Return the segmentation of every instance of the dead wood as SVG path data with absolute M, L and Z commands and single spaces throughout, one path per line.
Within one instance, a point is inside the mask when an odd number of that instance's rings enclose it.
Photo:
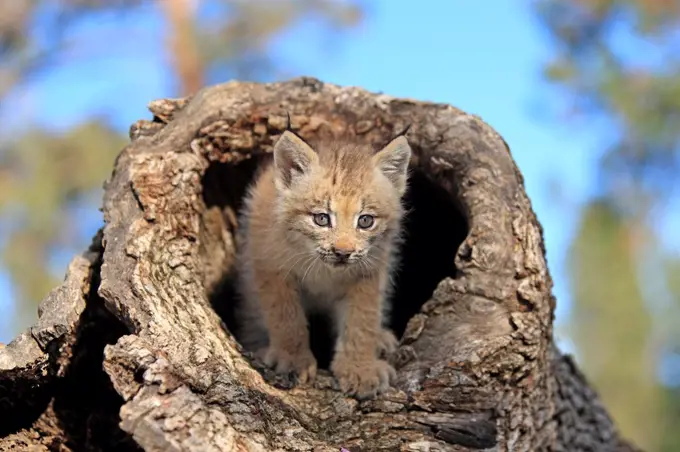
M 450 106 L 397 98 L 303 78 L 274 84 L 232 82 L 204 89 L 191 98 L 152 102 L 153 121 L 139 121 L 130 129 L 131 143 L 121 153 L 105 186 L 104 227 L 87 252 L 72 261 L 65 281 L 42 302 L 39 322 L 0 351 L 0 450 L 291 451 L 385 450 L 422 451 L 613 451 L 636 450 L 621 437 L 597 397 L 569 357 L 561 355 L 553 344 L 552 327 L 555 304 L 540 227 L 526 194 L 522 178 L 503 139 L 482 120 Z M 229 332 L 235 298 L 232 290 L 235 220 L 243 193 L 258 163 L 269 157 L 273 142 L 285 127 L 289 111 L 294 129 L 304 137 L 350 133 L 377 145 L 412 123 L 408 136 L 414 150 L 404 266 L 399 274 L 392 326 L 403 339 L 394 360 L 400 374 L 395 388 L 374 400 L 359 403 L 333 389 L 333 378 L 323 374 L 312 387 L 295 387 L 246 358 Z M 314 328 L 315 352 L 322 358 L 329 353 L 321 325 Z

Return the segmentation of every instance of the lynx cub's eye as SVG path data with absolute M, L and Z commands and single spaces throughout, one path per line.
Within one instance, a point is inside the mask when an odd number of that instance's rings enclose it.
M 321 227 L 328 227 L 330 224 L 330 218 L 328 214 L 324 213 L 313 214 L 313 219 L 316 225 L 320 226 Z
M 358 227 L 362 229 L 368 229 L 372 227 L 375 221 L 373 216 L 369 215 L 361 215 L 358 219 Z

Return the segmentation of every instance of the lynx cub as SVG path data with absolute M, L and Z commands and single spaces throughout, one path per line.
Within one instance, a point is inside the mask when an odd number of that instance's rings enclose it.
M 396 372 L 379 354 L 395 350 L 397 341 L 393 334 L 382 327 L 385 299 L 394 262 L 403 213 L 401 199 L 406 189 L 411 150 L 403 132 L 378 152 L 366 145 L 339 143 L 320 144 L 314 148 L 290 130 L 286 130 L 275 144 L 273 163 L 261 173 L 247 195 L 239 240 L 239 288 L 242 298 L 240 341 L 245 348 L 260 354 L 267 365 L 282 373 L 294 372 L 302 383 L 314 379 L 318 367 L 310 348 L 306 313 L 320 309 L 331 315 L 337 336 L 334 355 L 330 368 L 343 391 L 361 398 L 371 397 L 388 387 Z

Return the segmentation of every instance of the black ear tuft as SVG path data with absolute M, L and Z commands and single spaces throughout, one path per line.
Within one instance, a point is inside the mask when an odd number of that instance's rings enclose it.
M 311 144 L 301 136 L 294 130 L 293 131 L 292 126 L 291 119 L 289 111 L 286 111 L 287 118 L 287 122 L 285 131 L 287 131 L 293 134 L 298 138 L 308 145 L 313 148 Z
M 286 112 L 287 116 L 287 121 L 286 130 L 293 132 L 292 131 L 291 124 L 291 120 L 289 111 Z
M 394 135 L 381 145 L 380 148 L 381 149 L 385 147 L 397 138 L 401 136 L 405 136 L 407 132 L 408 132 L 412 125 L 410 122 L 402 131 Z
M 403 130 L 394 137 L 393 138 L 393 139 L 397 137 L 406 135 L 407 131 L 408 132 L 412 125 L 410 122 Z

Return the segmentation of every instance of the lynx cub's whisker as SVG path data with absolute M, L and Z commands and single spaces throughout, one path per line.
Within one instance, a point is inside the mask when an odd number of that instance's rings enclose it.
M 337 335 L 334 354 L 330 368 L 343 391 L 360 398 L 372 397 L 388 388 L 396 372 L 380 354 L 394 350 L 398 341 L 383 324 L 399 249 L 399 241 L 404 213 L 402 198 L 407 188 L 411 149 L 403 131 L 378 151 L 365 144 L 337 141 L 311 146 L 288 127 L 275 144 L 272 163 L 260 172 L 245 199 L 238 239 L 238 287 L 243 303 L 237 314 L 237 336 L 244 347 L 264 357 L 264 361 L 281 373 L 293 372 L 301 383 L 315 379 L 317 363 L 309 345 L 308 314 L 313 310 L 326 312 L 332 317 Z

